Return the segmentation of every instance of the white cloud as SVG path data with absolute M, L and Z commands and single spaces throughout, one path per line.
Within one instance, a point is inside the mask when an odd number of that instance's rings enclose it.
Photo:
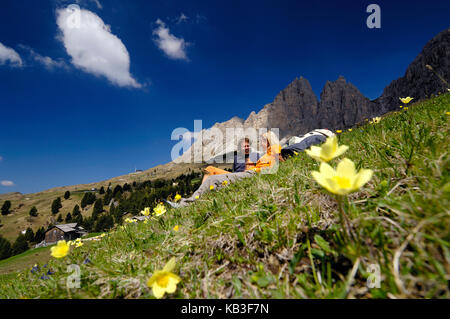
M 188 60 L 185 50 L 188 45 L 183 38 L 178 38 L 169 32 L 171 31 L 167 28 L 164 22 L 159 19 L 155 22 L 158 24 L 158 27 L 152 31 L 157 37 L 155 41 L 157 45 L 169 58 L 173 59 Z
M 118 37 L 111 33 L 110 26 L 104 24 L 103 20 L 93 12 L 86 10 L 79 10 L 79 18 L 74 19 L 74 15 L 78 13 L 64 9 L 57 10 L 57 24 L 61 33 L 59 37 L 65 47 L 67 54 L 71 56 L 73 65 L 78 68 L 88 73 L 98 76 L 104 76 L 112 83 L 118 86 L 140 88 L 143 86 L 133 78 L 130 72 L 130 58 L 126 47 Z
M 11 181 L 5 180 L 4 180 L 0 182 L 1 185 L 7 187 L 11 187 L 16 185 Z
M 183 13 L 182 12 L 178 18 L 177 17 L 177 22 L 175 23 L 179 24 L 183 22 L 187 22 L 189 18 L 188 16 L 187 16 Z
M 42 56 L 42 55 L 36 52 L 31 48 L 27 46 L 23 45 L 19 45 L 21 49 L 28 51 L 29 54 L 31 58 L 32 59 L 40 64 L 42 64 L 46 69 L 51 71 L 55 69 L 60 68 L 68 69 L 69 67 L 66 62 L 61 59 L 56 60 L 51 58 L 51 57 L 46 56 Z
M 68 68 L 67 64 L 64 61 L 60 60 L 57 61 L 47 56 L 43 56 L 39 54 L 36 53 L 31 56 L 35 59 L 34 60 L 45 66 L 48 70 L 52 70 L 58 68 Z
M 0 42 L 0 65 L 2 65 L 8 63 L 13 66 L 18 67 L 22 67 L 23 63 L 21 58 L 20 56 L 15 50 L 5 46 Z

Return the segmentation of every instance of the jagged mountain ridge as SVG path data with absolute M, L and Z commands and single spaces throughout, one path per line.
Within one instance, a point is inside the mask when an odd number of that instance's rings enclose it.
M 308 80 L 302 77 L 297 78 L 278 94 L 272 103 L 267 104 L 257 113 L 252 111 L 246 120 L 235 117 L 225 122 L 217 123 L 210 129 L 206 129 L 201 132 L 203 139 L 195 142 L 188 151 L 174 161 L 176 163 L 191 162 L 194 156 L 201 158 L 200 154 L 203 150 L 203 161 L 210 161 L 236 149 L 237 138 L 233 140 L 224 135 L 223 143 L 218 143 L 211 135 L 212 129 L 219 129 L 225 135 L 226 128 L 236 127 L 249 128 L 279 128 L 280 139 L 303 134 L 316 128 L 327 128 L 332 130 L 349 128 L 369 118 L 382 115 L 397 108 L 400 104 L 399 97 L 413 96 L 417 101 L 446 90 L 448 86 L 439 78 L 450 79 L 450 29 L 446 29 L 429 41 L 420 53 L 408 67 L 404 76 L 391 82 L 384 90 L 382 95 L 373 101 L 364 96 L 354 85 L 348 82 L 342 76 L 332 82 L 328 81 L 324 86 L 319 101 L 314 93 Z M 434 71 L 429 69 L 426 65 L 430 65 Z

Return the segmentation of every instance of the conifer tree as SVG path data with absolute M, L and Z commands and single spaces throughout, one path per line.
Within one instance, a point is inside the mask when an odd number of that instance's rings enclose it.
M 19 235 L 14 243 L 12 247 L 12 255 L 17 255 L 22 253 L 29 249 L 28 243 L 24 235 L 23 234 L 19 234 Z

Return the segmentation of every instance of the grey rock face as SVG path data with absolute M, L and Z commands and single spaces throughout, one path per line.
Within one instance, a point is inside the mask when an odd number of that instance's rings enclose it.
M 309 82 L 302 77 L 296 79 L 277 95 L 272 103 L 268 104 L 257 114 L 252 112 L 249 117 L 244 123 L 244 127 L 266 128 L 280 128 L 280 138 L 289 135 L 298 134 L 299 129 L 301 130 L 308 131 L 312 124 L 312 120 L 316 118 L 318 102 Z
M 317 128 L 327 128 L 333 130 L 347 128 L 364 121 L 364 119 L 370 118 L 379 113 L 380 108 L 377 103 L 372 102 L 361 93 L 353 84 L 349 83 L 341 76 L 334 82 L 327 82 L 324 87 L 321 95 L 321 99 L 319 105 L 319 115 L 314 123 Z

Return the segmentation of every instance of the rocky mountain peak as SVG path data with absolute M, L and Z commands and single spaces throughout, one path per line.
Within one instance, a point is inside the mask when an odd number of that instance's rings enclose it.
M 349 128 L 370 118 L 381 115 L 391 110 L 397 109 L 399 102 L 399 97 L 413 96 L 416 101 L 447 90 L 448 86 L 445 81 L 450 81 L 450 29 L 446 29 L 428 42 L 422 51 L 406 70 L 405 76 L 392 82 L 389 86 L 385 88 L 381 97 L 374 101 L 369 100 L 351 83 L 341 76 L 335 81 L 327 81 L 320 96 L 320 103 L 315 95 L 308 80 L 302 77 L 295 79 L 274 98 L 273 102 L 267 104 L 258 112 L 251 112 L 246 120 L 235 117 L 223 123 L 216 123 L 213 127 L 225 132 L 227 127 L 260 128 L 279 128 L 280 139 L 296 135 L 301 135 L 317 128 L 327 128 L 332 130 Z M 203 149 L 204 161 L 235 150 L 236 146 L 234 142 L 224 139 L 223 143 L 219 143 L 206 135 L 202 142 L 196 141 L 192 148 L 198 152 Z M 189 151 L 184 154 L 178 160 L 185 160 L 191 156 Z M 210 130 L 204 130 L 207 134 Z

